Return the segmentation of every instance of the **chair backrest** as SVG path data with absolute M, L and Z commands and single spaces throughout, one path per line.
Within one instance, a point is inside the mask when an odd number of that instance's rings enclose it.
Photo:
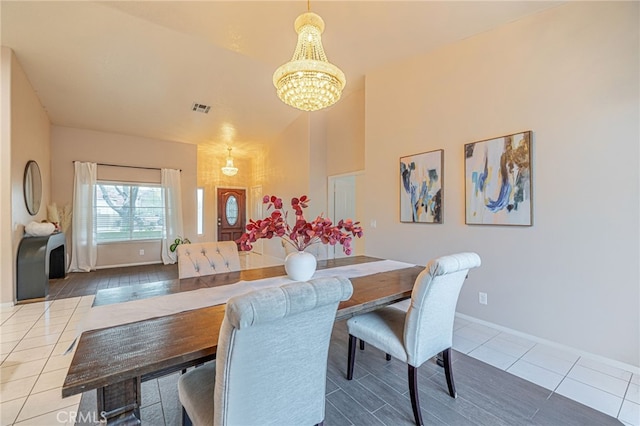
M 178 245 L 177 249 L 179 276 L 180 279 L 185 278 L 237 271 L 241 269 L 240 261 L 236 243 L 232 241 L 222 241 L 220 242 L 211 242 L 184 244 Z
M 214 407 L 214 425 L 270 425 L 287 425 L 318 424 L 324 420 L 324 411 L 327 361 L 330 338 L 339 301 L 350 299 L 353 289 L 350 281 L 346 278 L 333 277 L 293 283 L 277 287 L 260 290 L 232 298 L 228 301 L 224 320 L 221 327 L 217 349 Z
M 404 336 L 405 347 L 409 364 L 416 367 L 443 350 L 452 347 L 453 327 L 456 306 L 459 294 L 469 269 L 480 266 L 481 262 L 480 257 L 475 253 L 459 253 L 438 258 L 429 262 L 424 271 L 420 273 L 416 280 L 412 293 L 411 302 L 405 321 Z

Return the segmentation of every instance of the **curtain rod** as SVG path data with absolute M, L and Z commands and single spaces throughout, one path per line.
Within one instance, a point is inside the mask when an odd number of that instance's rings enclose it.
M 96 163 L 97 165 L 104 166 L 114 167 L 129 168 L 143 169 L 150 170 L 161 170 L 161 168 L 153 167 L 142 167 L 138 166 L 122 165 L 111 164 L 103 163 Z M 76 162 L 80 160 L 75 160 L 72 162 Z M 183 170 L 179 169 L 177 169 L 181 172 Z

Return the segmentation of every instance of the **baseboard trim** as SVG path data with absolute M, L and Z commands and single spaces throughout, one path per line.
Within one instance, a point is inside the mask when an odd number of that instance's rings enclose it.
M 107 269 L 124 267 L 139 266 L 149 265 L 156 264 L 162 264 L 162 262 L 160 261 L 151 261 L 147 262 L 142 262 L 125 264 L 107 265 L 100 266 L 96 266 L 95 270 L 102 269 Z
M 534 342 L 543 344 L 572 353 L 576 355 L 600 362 L 607 365 L 637 374 L 640 374 L 640 366 L 636 366 L 608 358 L 569 346 L 532 335 L 480 319 L 464 314 L 456 312 L 456 317 L 475 323 L 482 325 L 507 333 L 530 340 Z

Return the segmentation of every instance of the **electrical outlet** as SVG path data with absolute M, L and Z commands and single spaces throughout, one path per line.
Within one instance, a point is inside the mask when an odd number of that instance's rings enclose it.
M 479 303 L 483 305 L 487 305 L 487 293 L 483 292 L 479 292 Z
M 146 253 L 145 252 L 144 249 L 140 249 L 139 251 L 139 255 L 142 256 Z
M 376 228 L 377 224 L 376 220 L 374 219 L 375 220 L 371 220 L 370 223 L 370 228 Z

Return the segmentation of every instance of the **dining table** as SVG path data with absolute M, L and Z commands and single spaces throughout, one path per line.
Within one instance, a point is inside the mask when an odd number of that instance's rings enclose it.
M 77 339 L 75 351 L 62 388 L 62 396 L 65 397 L 97 389 L 97 412 L 108 425 L 125 425 L 140 424 L 141 382 L 202 364 L 215 358 L 219 332 L 225 312 L 226 304 L 222 303 L 126 323 L 82 331 Z M 284 265 L 279 265 L 204 276 L 132 285 L 97 291 L 92 307 L 102 307 L 102 312 L 116 311 L 117 304 L 148 299 L 213 287 L 232 286 L 237 283 L 286 276 Z M 425 267 L 406 264 L 400 268 L 351 278 L 353 293 L 351 298 L 339 304 L 336 315 L 336 321 L 344 319 L 410 298 L 415 279 Z M 383 261 L 366 255 L 317 261 L 317 271 L 336 268 L 337 276 L 341 267 Z

